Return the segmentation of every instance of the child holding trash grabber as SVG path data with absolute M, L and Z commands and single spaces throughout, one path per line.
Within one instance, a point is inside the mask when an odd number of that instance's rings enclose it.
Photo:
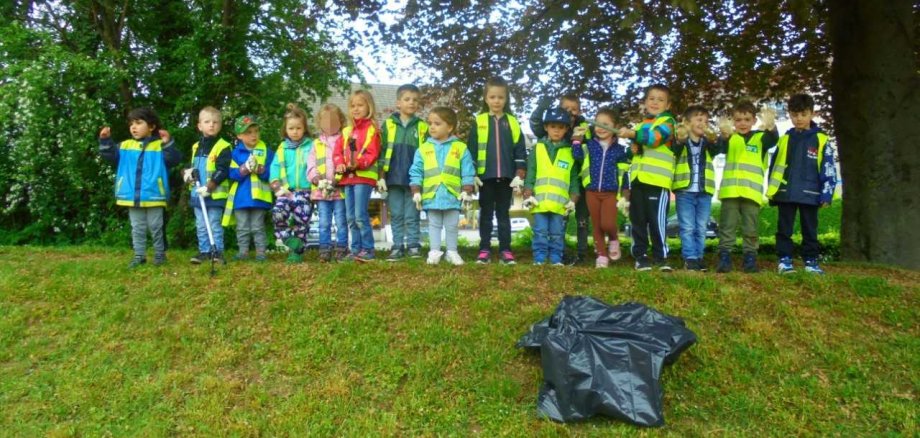
M 221 222 L 229 191 L 229 170 L 231 158 L 231 144 L 218 136 L 222 126 L 222 115 L 215 107 L 207 106 L 199 112 L 197 127 L 202 136 L 192 147 L 191 167 L 183 171 L 183 178 L 190 188 L 190 205 L 194 211 L 198 242 L 198 254 L 190 259 L 191 264 L 197 264 L 216 256 L 221 262 L 225 262 L 223 253 L 224 249 L 223 229 Z M 196 169 L 199 179 L 194 178 L 193 174 Z

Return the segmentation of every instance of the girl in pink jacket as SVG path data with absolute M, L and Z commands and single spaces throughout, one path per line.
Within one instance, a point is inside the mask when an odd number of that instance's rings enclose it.
M 345 115 L 339 107 L 333 104 L 326 104 L 320 110 L 317 118 L 320 132 L 314 142 L 314 146 L 309 156 L 307 176 L 313 186 L 310 199 L 315 202 L 319 217 L 319 258 L 321 262 L 330 262 L 334 257 L 336 261 L 347 255 L 348 241 L 348 229 L 346 221 L 346 209 L 342 189 L 338 185 L 342 175 L 336 173 L 333 154 L 333 149 L 341 137 L 341 129 L 346 121 Z M 336 233 L 334 243 L 332 239 L 332 224 L 334 218 Z

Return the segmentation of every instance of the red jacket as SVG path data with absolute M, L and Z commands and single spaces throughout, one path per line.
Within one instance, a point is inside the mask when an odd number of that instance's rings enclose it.
M 350 137 L 356 139 L 357 150 L 354 155 L 354 160 L 358 170 L 364 170 L 373 169 L 376 176 L 376 168 L 380 150 L 381 141 L 379 131 L 370 119 L 356 119 L 354 123 L 353 130 Z M 344 135 L 338 139 L 334 148 L 333 159 L 336 167 L 343 164 L 347 167 L 352 158 L 348 143 L 350 139 L 346 139 Z M 376 178 L 367 178 L 358 176 L 352 171 L 347 171 L 338 185 L 352 185 L 359 184 L 376 185 Z M 373 129 L 372 137 L 366 148 L 362 148 L 367 141 L 367 134 Z

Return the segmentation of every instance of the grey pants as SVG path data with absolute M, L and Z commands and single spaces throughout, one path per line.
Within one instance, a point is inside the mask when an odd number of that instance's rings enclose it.
M 152 237 L 155 254 L 159 257 L 165 256 L 166 246 L 164 232 L 164 207 L 143 207 L 135 208 L 133 207 L 129 209 L 129 214 L 132 230 L 132 244 L 136 258 L 145 258 L 147 237 L 148 229 Z
M 446 236 L 445 238 L 447 251 L 457 251 L 458 243 L 458 238 L 459 210 L 427 210 L 426 212 L 428 217 L 429 229 L 430 249 L 434 251 L 440 251 L 442 230 Z
M 257 255 L 264 255 L 267 247 L 267 239 L 265 229 L 265 222 L 264 218 L 266 210 L 260 209 L 236 209 L 234 213 L 236 221 L 236 229 L 239 252 L 241 254 L 248 254 L 251 240 L 254 240 L 255 247 Z

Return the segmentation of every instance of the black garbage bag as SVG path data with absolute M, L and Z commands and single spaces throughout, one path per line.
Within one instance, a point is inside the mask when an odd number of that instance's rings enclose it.
M 629 303 L 613 306 L 591 297 L 567 296 L 560 303 L 552 316 L 534 325 L 517 343 L 518 347 L 540 349 L 544 380 L 538 399 L 538 412 L 554 421 L 565 422 L 581 420 L 598 414 L 612 417 L 641 426 L 660 426 L 664 424 L 662 409 L 663 394 L 659 381 L 663 364 L 673 363 L 683 351 L 696 342 L 696 336 L 679 318 L 667 315 L 639 303 Z

